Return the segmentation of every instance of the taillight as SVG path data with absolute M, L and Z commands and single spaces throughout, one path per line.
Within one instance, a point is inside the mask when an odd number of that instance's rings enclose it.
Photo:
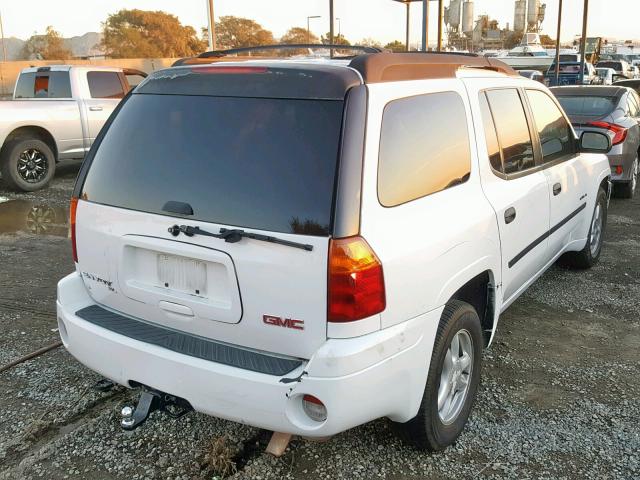
M 619 165 L 615 167 L 615 172 L 617 176 L 622 175 L 623 171 L 623 166 Z
M 76 215 L 78 200 L 79 198 L 73 197 L 70 203 L 70 222 L 71 238 L 73 259 L 77 264 L 78 260 L 76 242 Z
M 628 129 L 618 125 L 607 122 L 601 121 L 594 121 L 587 124 L 591 126 L 607 129 L 612 132 L 614 135 L 612 139 L 612 145 L 616 145 L 622 143 L 625 139 L 627 135 Z
M 349 322 L 365 318 L 383 311 L 386 305 L 384 280 L 383 271 L 381 263 L 367 242 L 361 237 L 357 236 L 341 239 L 331 239 L 329 253 L 328 282 L 328 322 Z

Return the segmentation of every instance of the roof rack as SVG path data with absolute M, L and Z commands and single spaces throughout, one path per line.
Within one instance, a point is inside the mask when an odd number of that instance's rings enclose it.
M 322 50 L 330 49 L 335 50 L 359 52 L 360 54 L 367 53 L 379 53 L 383 51 L 376 47 L 352 45 L 322 44 L 276 44 L 274 45 L 269 45 L 246 47 L 209 51 L 200 54 L 197 58 L 225 57 L 230 55 L 251 53 L 264 51 L 283 50 L 287 49 L 294 50 L 299 49 Z
M 359 71 L 365 83 L 376 83 L 396 81 L 455 77 L 457 71 L 464 68 L 489 70 L 511 76 L 519 76 L 516 71 L 504 63 L 494 59 L 470 54 L 435 52 L 387 53 L 380 53 L 359 55 L 352 59 L 349 66 Z

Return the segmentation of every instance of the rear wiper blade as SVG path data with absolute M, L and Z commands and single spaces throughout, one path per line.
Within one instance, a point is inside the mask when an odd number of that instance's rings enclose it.
M 308 251 L 313 251 L 313 245 L 300 243 L 286 240 L 277 237 L 248 232 L 240 229 L 229 229 L 221 228 L 218 234 L 195 227 L 183 225 L 174 225 L 167 230 L 176 237 L 181 232 L 187 236 L 202 235 L 222 239 L 229 243 L 237 243 L 243 238 L 247 238 L 302 249 Z

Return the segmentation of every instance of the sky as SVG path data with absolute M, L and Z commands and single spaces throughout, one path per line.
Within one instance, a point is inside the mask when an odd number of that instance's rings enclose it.
M 80 35 L 88 31 L 101 31 L 101 22 L 110 14 L 125 8 L 135 8 L 147 10 L 161 10 L 177 15 L 182 23 L 194 26 L 198 30 L 207 23 L 206 0 L 3 0 L 0 4 L 5 36 L 25 39 L 35 32 L 42 33 L 50 24 L 65 37 Z M 320 19 L 310 19 L 311 30 L 318 35 L 329 31 L 329 0 L 214 0 L 215 17 L 230 15 L 252 18 L 279 37 L 292 26 L 306 27 L 307 16 L 320 15 Z M 404 41 L 405 6 L 391 0 L 334 0 L 335 16 L 340 18 L 339 26 L 342 33 L 353 43 L 365 38 L 373 38 L 384 43 L 394 40 Z M 613 37 L 623 40 L 640 37 L 640 0 L 589 0 L 589 36 Z M 513 24 L 514 0 L 475 0 L 475 16 L 486 13 L 500 22 L 501 28 Z M 570 40 L 581 31 L 583 0 L 564 0 L 562 29 L 562 41 Z M 547 13 L 542 32 L 556 38 L 558 0 L 543 0 L 547 5 Z M 411 44 L 420 42 L 421 28 L 422 2 L 414 2 L 411 8 Z M 431 1 L 430 43 L 435 43 L 437 33 L 437 2 Z

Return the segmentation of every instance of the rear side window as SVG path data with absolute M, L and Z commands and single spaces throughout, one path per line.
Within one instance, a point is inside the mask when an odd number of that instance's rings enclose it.
M 567 114 L 571 116 L 601 117 L 612 112 L 617 104 L 616 97 L 587 96 L 583 95 L 577 96 L 561 95 L 557 95 L 558 100 Z
M 522 172 L 535 166 L 533 148 L 527 121 L 519 94 L 516 89 L 500 89 L 498 90 L 490 90 L 486 92 L 501 148 L 503 161 L 503 173 L 510 174 Z
M 553 101 L 546 93 L 536 90 L 527 90 L 527 94 L 540 141 L 543 157 L 543 163 L 551 162 L 555 160 L 575 153 L 575 144 L 573 134 L 571 128 L 562 113 Z
M 627 99 L 629 115 L 633 117 L 637 117 L 640 116 L 640 106 L 637 100 L 635 92 L 629 92 Z
M 378 185 L 378 193 L 381 204 L 389 208 L 448 188 L 463 183 L 470 177 L 470 150 L 465 109 L 461 97 L 455 92 L 443 92 L 400 99 L 390 102 L 385 108 L 382 121 L 379 156 Z
M 504 173 L 500 148 L 491 111 L 485 93 L 482 92 L 479 98 L 482 118 L 489 159 L 492 168 L 500 173 Z
M 88 72 L 87 76 L 91 97 L 94 98 L 119 99 L 124 97 L 125 93 L 120 77 L 119 73 L 115 72 L 105 72 L 96 71 L 92 72 Z
M 163 208 L 168 201 L 189 203 L 195 213 L 189 219 L 281 232 L 326 236 L 330 228 L 343 108 L 343 101 L 304 100 L 176 95 L 134 94 L 126 103 L 106 132 L 87 173 L 82 195 L 89 201 L 140 211 L 169 215 Z
M 60 99 L 71 98 L 71 87 L 68 72 L 62 71 L 51 71 L 47 72 L 33 72 L 21 74 L 18 79 L 15 92 L 15 98 L 19 99 L 40 98 L 55 98 Z

